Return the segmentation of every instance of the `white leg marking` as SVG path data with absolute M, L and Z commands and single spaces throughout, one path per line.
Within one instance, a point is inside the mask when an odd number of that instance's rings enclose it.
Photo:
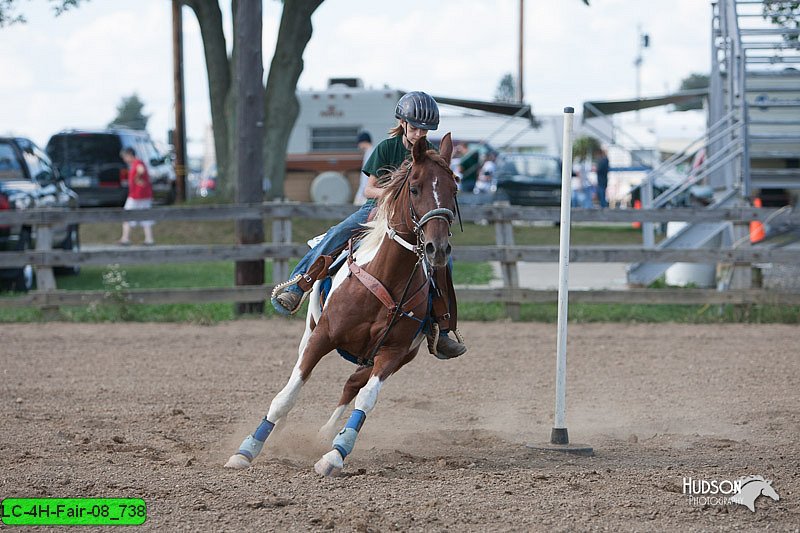
M 339 423 L 349 406 L 350 405 L 341 405 L 336 408 L 328 421 L 320 429 L 318 433 L 319 438 L 324 442 L 329 442 L 339 430 Z
M 364 387 L 359 392 L 355 400 L 355 409 L 362 410 L 365 414 L 369 414 L 376 404 L 378 394 L 381 388 L 383 382 L 376 376 L 372 376 Z
M 294 405 L 298 397 L 303 384 L 300 374 L 299 361 L 298 365 L 294 368 L 291 376 L 285 387 L 276 395 L 271 404 L 268 412 L 267 419 L 271 422 L 276 423 L 288 413 Z

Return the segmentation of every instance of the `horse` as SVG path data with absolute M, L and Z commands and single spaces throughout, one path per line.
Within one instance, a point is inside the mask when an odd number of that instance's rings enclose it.
M 772 481 L 764 479 L 762 476 L 749 476 L 738 479 L 741 487 L 739 491 L 729 499 L 731 502 L 746 506 L 751 512 L 755 512 L 755 500 L 762 495 L 766 496 L 776 501 L 779 501 L 779 496 L 775 490 L 771 485 Z
M 355 405 L 344 428 L 335 435 L 330 450 L 313 467 L 321 476 L 334 476 L 340 474 L 366 418 L 375 406 L 382 386 L 386 379 L 414 359 L 426 334 L 432 287 L 433 268 L 446 268 L 451 254 L 450 229 L 458 210 L 456 197 L 458 180 L 450 168 L 453 146 L 449 132 L 442 139 L 439 152 L 428 150 L 425 142 L 416 142 L 412 149 L 412 157 L 391 174 L 382 194 L 375 217 L 356 251 L 349 254 L 347 267 L 343 266 L 333 277 L 327 297 L 323 296 L 322 281 L 316 281 L 310 294 L 305 330 L 299 346 L 299 356 L 286 385 L 272 400 L 268 412 L 256 430 L 245 438 L 238 450 L 225 464 L 226 468 L 247 469 L 259 454 L 273 428 L 289 413 L 314 368 L 323 357 L 335 349 L 348 355 L 359 366 L 346 381 L 338 404 L 329 420 L 319 431 L 322 436 L 332 437 L 351 402 L 355 399 Z

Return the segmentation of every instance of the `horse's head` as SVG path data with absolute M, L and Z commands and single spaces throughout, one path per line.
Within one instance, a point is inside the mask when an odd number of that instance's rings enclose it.
M 425 256 L 428 262 L 437 268 L 446 265 L 451 254 L 450 235 L 450 227 L 455 217 L 456 209 L 457 179 L 449 166 L 453 148 L 450 132 L 441 141 L 439 153 L 428 149 L 424 140 L 417 141 L 412 150 L 412 163 L 408 181 L 412 220 Z

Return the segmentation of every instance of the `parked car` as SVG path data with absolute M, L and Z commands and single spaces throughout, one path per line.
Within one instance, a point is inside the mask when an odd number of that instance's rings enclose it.
M 561 159 L 555 156 L 532 153 L 500 153 L 496 160 L 496 169 L 491 188 L 491 192 L 476 194 L 465 192 L 459 196 L 459 202 L 467 205 L 486 204 L 496 202 L 507 202 L 512 205 L 529 206 L 560 206 L 561 196 Z
M 151 179 L 155 203 L 172 204 L 176 197 L 176 175 L 170 156 L 158 150 L 147 132 L 127 129 L 110 129 L 106 130 L 73 130 L 63 131 L 52 136 L 47 145 L 46 150 L 69 186 L 78 193 L 81 207 L 120 207 L 124 205 L 127 195 L 127 166 L 119 155 L 123 148 L 133 148 L 137 156 L 146 166 Z
M 28 209 L 38 207 L 61 207 L 74 208 L 78 206 L 78 196 L 64 182 L 46 154 L 31 141 L 20 137 L 0 137 L 0 211 Z M 19 224 L 13 225 L 0 225 L 0 251 L 22 251 L 35 248 L 36 234 L 31 226 Z M 31 289 L 34 282 L 34 272 L 31 265 L 20 268 L 0 269 L 0 281 L 6 288 L 23 291 Z M 51 247 L 77 251 L 79 247 L 79 229 L 77 225 L 54 226 Z M 61 269 L 70 272 L 77 272 L 77 268 Z

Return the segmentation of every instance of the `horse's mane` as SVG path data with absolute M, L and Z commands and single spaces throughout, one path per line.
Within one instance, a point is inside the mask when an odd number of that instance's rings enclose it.
M 372 221 L 363 224 L 367 229 L 363 237 L 356 256 L 363 257 L 377 250 L 386 234 L 386 228 L 396 205 L 406 200 L 399 192 L 404 185 L 412 164 L 410 160 L 406 160 L 396 169 L 384 177 L 386 181 L 381 197 L 378 203 L 376 214 Z M 434 150 L 428 150 L 426 155 L 430 160 L 450 173 L 452 172 L 444 159 Z

